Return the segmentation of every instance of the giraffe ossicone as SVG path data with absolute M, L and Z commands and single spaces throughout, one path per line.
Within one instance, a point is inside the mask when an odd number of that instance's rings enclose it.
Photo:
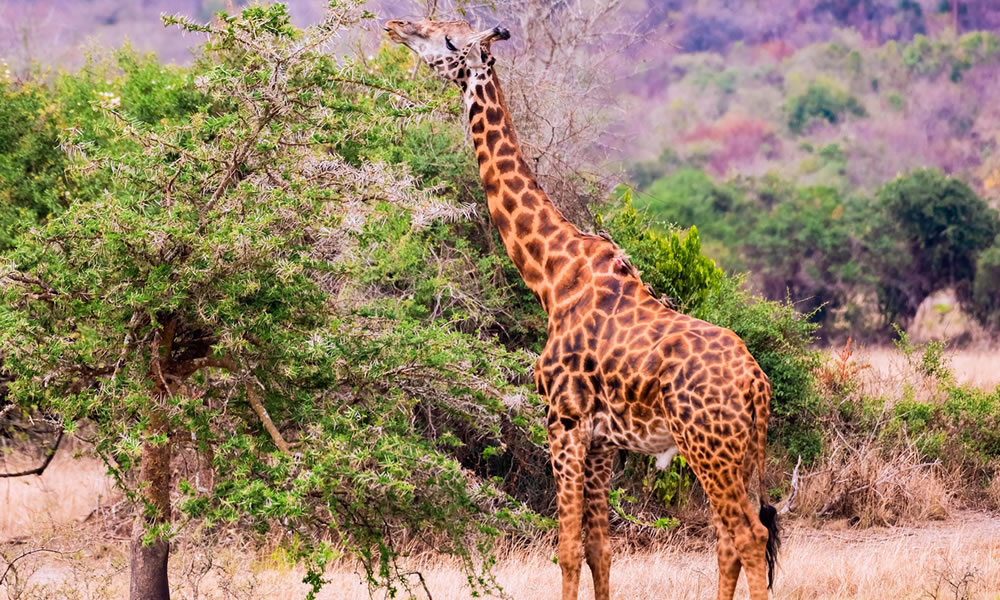
M 384 26 L 391 40 L 408 46 L 436 72 L 460 87 L 489 210 L 509 257 L 548 315 L 548 340 L 534 370 L 536 386 L 549 403 L 546 425 L 559 512 L 558 563 L 562 571 L 562 599 L 577 599 L 582 559 L 592 571 L 596 600 L 610 599 L 609 483 L 616 455 L 621 449 L 657 456 L 657 466 L 668 467 L 676 452 L 685 457 L 709 498 L 718 539 L 719 600 L 732 600 L 740 571 L 746 570 L 751 600 L 766 600 L 779 544 L 776 510 L 768 504 L 764 479 L 764 457 L 771 390 L 770 382 L 736 333 L 674 311 L 666 300 L 656 297 L 608 234 L 586 235 L 562 216 L 543 191 L 522 154 L 491 54 L 491 44 L 510 35 L 499 27 L 477 32 L 466 21 L 390 21 Z M 760 504 L 755 510 L 747 493 L 753 471 L 758 472 Z

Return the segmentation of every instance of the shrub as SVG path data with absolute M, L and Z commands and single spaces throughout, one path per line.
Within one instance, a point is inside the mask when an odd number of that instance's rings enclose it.
M 649 226 L 648 216 L 637 211 L 633 204 L 631 190 L 626 190 L 621 197 L 619 206 L 597 217 L 598 225 L 607 229 L 614 239 L 629 255 L 634 265 L 642 272 L 643 280 L 651 285 L 659 293 L 665 293 L 684 310 L 701 305 L 709 293 L 723 280 L 723 273 L 712 260 L 702 255 L 700 241 L 697 228 L 693 227 L 684 235 L 675 230 L 662 234 Z
M 62 124 L 57 104 L 48 88 L 34 83 L 15 84 L 0 78 L 0 251 L 10 248 L 18 234 L 47 216 L 61 209 L 68 195 L 67 184 L 64 174 L 66 158 L 60 147 L 59 134 Z

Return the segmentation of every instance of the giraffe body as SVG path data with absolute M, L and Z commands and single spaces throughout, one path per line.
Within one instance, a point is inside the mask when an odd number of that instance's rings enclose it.
M 763 486 L 764 449 L 770 397 L 770 382 L 739 337 L 732 332 L 675 311 L 654 296 L 609 236 L 584 234 L 565 219 L 544 194 L 523 157 L 494 68 L 489 44 L 510 34 L 498 28 L 476 34 L 465 21 L 412 23 L 391 20 L 385 27 L 394 41 L 408 45 L 435 70 L 461 87 L 492 221 L 497 227 L 510 258 L 549 316 L 547 343 L 533 370 L 537 388 L 549 403 L 546 423 L 559 511 L 559 562 L 563 576 L 562 600 L 576 599 L 582 560 L 591 568 L 597 600 L 610 598 L 609 483 L 616 453 L 621 449 L 656 456 L 659 468 L 666 468 L 677 452 L 687 459 L 710 499 L 718 542 L 719 582 L 718 599 L 731 600 L 741 568 L 746 570 L 751 600 L 765 600 L 778 543 L 775 510 L 767 504 Z M 761 505 L 759 513 L 751 504 L 746 490 L 754 467 L 760 472 Z

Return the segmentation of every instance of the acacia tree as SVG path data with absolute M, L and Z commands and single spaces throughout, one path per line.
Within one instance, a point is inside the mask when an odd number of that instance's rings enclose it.
M 496 422 L 509 379 L 527 358 L 446 327 L 422 327 L 354 309 L 341 295 L 353 241 L 376 201 L 404 213 L 411 224 L 464 213 L 462 208 L 415 189 L 404 174 L 384 165 L 352 163 L 323 149 L 349 147 L 386 124 L 431 111 L 432 107 L 400 95 L 371 94 L 394 84 L 377 85 L 360 66 L 337 63 L 323 51 L 331 38 L 366 16 L 355 4 L 334 4 L 324 22 L 304 32 L 294 29 L 283 6 L 254 7 L 204 26 L 175 16 L 165 23 L 207 37 L 190 83 L 202 100 L 188 120 L 149 124 L 129 118 L 115 96 L 99 96 L 94 107 L 104 112 L 106 135 L 124 141 L 112 151 L 77 143 L 71 153 L 80 172 L 98 174 L 112 183 L 100 199 L 78 202 L 21 238 L 0 269 L 0 340 L 11 401 L 55 413 L 69 432 L 88 421 L 96 427 L 97 450 L 137 508 L 131 543 L 131 598 L 168 599 L 167 567 L 171 540 L 192 519 L 209 529 L 227 523 L 299 536 L 298 554 L 309 566 L 308 582 L 318 589 L 324 564 L 343 550 L 362 561 L 370 584 L 408 583 L 396 567 L 395 538 L 401 529 L 433 535 L 433 544 L 464 559 L 473 587 L 490 583 L 473 559 L 481 533 L 518 520 L 489 485 L 472 485 L 461 467 L 415 426 L 414 411 L 421 402 L 487 429 Z M 177 466 L 179 455 L 195 457 L 202 467 L 189 474 Z

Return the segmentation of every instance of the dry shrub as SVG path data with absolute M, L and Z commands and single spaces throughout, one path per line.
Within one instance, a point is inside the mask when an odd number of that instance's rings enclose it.
M 796 510 L 799 515 L 827 519 L 846 519 L 849 524 L 863 527 L 900 525 L 930 519 L 944 519 L 949 515 L 953 493 L 950 483 L 942 476 L 937 462 L 922 462 L 919 452 L 912 446 L 899 446 L 889 449 L 882 448 L 870 438 L 857 446 L 842 440 L 829 443 L 832 450 L 816 469 L 802 477 L 802 487 L 798 494 Z
M 851 389 L 857 387 L 863 372 L 872 366 L 866 361 L 859 361 L 854 359 L 855 351 L 852 347 L 852 337 L 849 336 L 846 341 L 844 347 L 837 351 L 830 350 L 830 359 L 818 368 L 816 374 L 816 381 L 822 391 L 828 395 L 849 393 Z
M 986 497 L 994 509 L 1000 510 L 1000 472 L 992 478 L 990 485 L 986 488 Z

